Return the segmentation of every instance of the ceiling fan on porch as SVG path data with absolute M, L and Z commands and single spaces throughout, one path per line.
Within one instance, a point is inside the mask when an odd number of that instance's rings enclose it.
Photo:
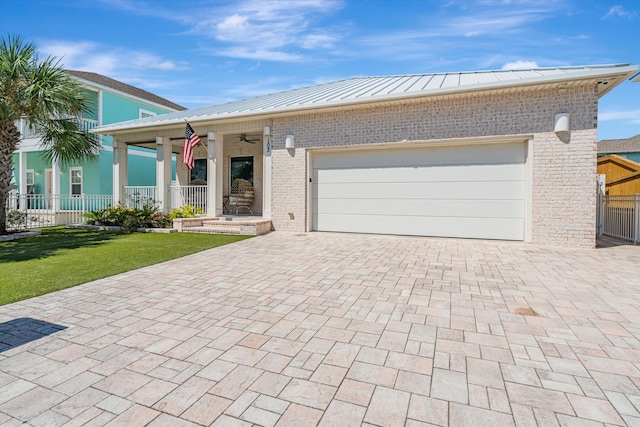
M 239 142 L 244 142 L 254 144 L 260 141 L 260 139 L 251 139 L 247 138 L 246 134 L 240 134 L 240 137 Z

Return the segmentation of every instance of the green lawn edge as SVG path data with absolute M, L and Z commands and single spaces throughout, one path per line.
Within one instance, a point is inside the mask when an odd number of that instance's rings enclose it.
M 40 236 L 0 243 L 0 306 L 19 301 L 144 267 L 246 239 L 253 236 L 223 235 L 187 233 L 128 233 L 74 229 L 69 229 L 62 227 L 43 228 Z

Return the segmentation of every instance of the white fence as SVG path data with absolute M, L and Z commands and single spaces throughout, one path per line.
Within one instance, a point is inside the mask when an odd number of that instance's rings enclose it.
M 140 209 L 145 208 L 143 207 L 157 204 L 158 200 L 156 186 L 124 186 L 125 196 L 125 206 Z
M 7 229 L 18 229 L 42 227 L 80 223 L 86 220 L 84 214 L 91 211 L 108 208 L 113 205 L 113 197 L 109 195 L 56 195 L 34 194 L 21 195 L 11 192 L 7 200 Z
M 600 211 L 598 216 L 599 220 L 599 234 L 626 241 L 636 244 L 640 244 L 640 193 L 635 195 L 613 196 L 601 196 Z
M 6 204 L 7 214 L 7 228 L 12 229 L 22 229 L 81 223 L 86 221 L 85 213 L 97 210 L 105 209 L 114 205 L 113 197 L 109 195 L 56 195 L 34 194 L 19 195 L 15 190 L 9 193 Z M 171 186 L 171 208 L 189 205 L 196 207 L 196 213 L 206 214 L 207 196 L 207 185 L 199 186 Z M 125 206 L 141 209 L 147 206 L 158 204 L 157 190 L 155 186 L 126 186 L 125 190 L 126 198 Z

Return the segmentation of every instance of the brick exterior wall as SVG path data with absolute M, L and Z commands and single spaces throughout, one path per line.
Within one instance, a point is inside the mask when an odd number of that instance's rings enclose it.
M 531 220 L 532 243 L 595 247 L 596 195 L 597 90 L 595 86 L 582 86 L 563 89 L 543 89 L 506 93 L 481 94 L 402 102 L 377 106 L 362 106 L 325 113 L 311 113 L 274 118 L 272 124 L 273 145 L 272 166 L 272 219 L 275 230 L 304 232 L 307 215 L 307 191 L 306 150 L 325 147 L 356 146 L 375 143 L 404 144 L 414 141 L 422 141 L 479 137 L 532 136 L 533 149 L 532 210 Z M 570 112 L 571 135 L 561 138 L 553 133 L 554 117 L 557 112 Z M 296 150 L 285 150 L 284 143 L 286 134 L 294 134 L 296 142 Z

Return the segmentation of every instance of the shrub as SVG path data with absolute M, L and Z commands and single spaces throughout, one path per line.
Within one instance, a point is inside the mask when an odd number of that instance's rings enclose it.
M 23 211 L 17 210 L 8 210 L 6 214 L 6 226 L 7 230 L 17 230 L 26 229 L 27 223 L 31 221 L 31 222 L 35 222 L 39 220 L 39 218 L 33 216 L 29 217 L 27 213 Z
M 197 208 L 192 205 L 185 205 L 180 208 L 173 208 L 171 212 L 168 217 L 171 221 L 177 218 L 194 218 L 198 214 L 202 214 L 204 213 L 201 208 Z
M 164 213 L 159 211 L 155 204 L 144 205 L 142 209 L 136 208 L 129 208 L 121 206 L 113 206 L 106 209 L 93 211 L 89 212 L 83 215 L 88 218 L 87 224 L 93 225 L 120 226 L 124 231 L 131 232 L 139 228 L 167 228 L 171 223 L 169 217 Z

